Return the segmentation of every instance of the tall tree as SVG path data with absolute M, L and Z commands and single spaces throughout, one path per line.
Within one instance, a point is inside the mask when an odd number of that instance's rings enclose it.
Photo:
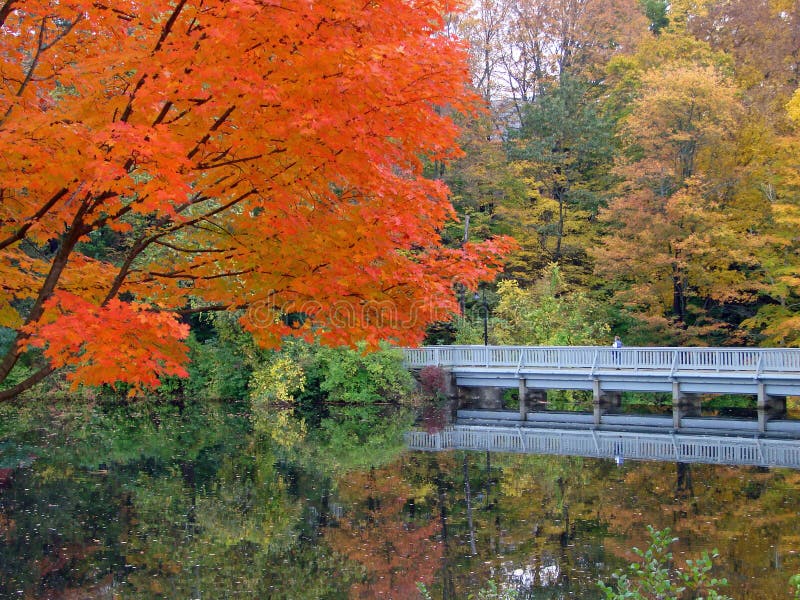
M 800 225 L 800 172 L 797 167 L 797 158 L 800 154 L 800 93 L 796 92 L 786 107 L 788 122 L 795 126 L 781 135 L 775 135 L 771 128 L 764 127 L 760 136 L 753 136 L 757 149 L 752 153 L 754 166 L 750 169 L 751 195 L 759 199 L 763 212 L 763 226 L 756 231 L 761 235 L 761 286 L 757 313 L 742 324 L 760 334 L 767 345 L 800 346 L 800 275 L 800 240 L 796 234 Z
M 585 249 L 591 245 L 593 222 L 610 186 L 607 175 L 612 165 L 614 150 L 613 131 L 614 121 L 604 114 L 599 98 L 601 89 L 575 77 L 564 76 L 558 85 L 548 86 L 536 101 L 526 106 L 521 127 L 510 135 L 509 156 L 532 183 L 533 193 L 531 205 L 523 210 L 537 215 L 534 239 L 528 238 L 538 248 L 540 270 L 548 263 L 563 263 L 564 275 L 573 280 L 581 278 L 578 272 L 588 268 Z
M 472 46 L 472 68 L 475 85 L 496 110 L 501 122 L 515 126 L 520 123 L 522 106 L 536 98 L 542 86 L 571 72 L 590 78 L 601 76 L 603 63 L 614 54 L 632 51 L 647 29 L 647 21 L 635 0 L 520 0 L 516 2 L 482 0 L 474 5 L 467 18 L 460 23 L 459 32 Z
M 455 163 L 444 179 L 454 182 L 460 210 L 478 207 L 480 225 L 488 223 L 492 231 L 511 234 L 520 241 L 520 248 L 507 259 L 506 271 L 529 282 L 536 280 L 549 261 L 572 263 L 564 268 L 569 280 L 585 280 L 588 271 L 584 248 L 590 244 L 594 215 L 608 185 L 608 171 L 601 168 L 614 158 L 610 140 L 612 122 L 602 114 L 603 64 L 610 56 L 633 51 L 647 31 L 647 21 L 635 0 L 523 0 L 507 5 L 496 2 L 489 5 L 498 9 L 490 13 L 476 6 L 460 24 L 461 35 L 467 40 L 477 40 L 492 55 L 491 73 L 482 66 L 489 63 L 472 60 L 473 80 L 482 92 L 487 81 L 492 81 L 489 99 L 497 130 L 479 128 L 467 149 L 468 157 Z M 499 141 L 511 139 L 506 158 L 498 157 Z
M 502 82 L 502 44 L 509 14 L 513 3 L 508 0 L 479 0 L 471 5 L 470 9 L 459 22 L 458 30 L 469 46 L 470 64 L 474 86 L 488 105 L 497 100 L 498 92 L 505 88 L 499 86 L 498 77 Z
M 689 31 L 715 48 L 729 53 L 734 59 L 737 83 L 746 93 L 755 110 L 768 116 L 780 124 L 785 116 L 782 108 L 789 96 L 800 83 L 800 4 L 795 0 L 732 0 L 724 2 L 706 0 L 690 12 L 687 21 Z
M 87 0 L 5 0 L 0 11 L 0 198 L 0 323 L 16 332 L 0 367 L 2 382 L 29 345 L 44 347 L 44 358 L 30 378 L 0 393 L 5 399 L 32 385 L 56 368 L 70 367 L 73 381 L 155 383 L 159 374 L 182 374 L 186 351 L 180 314 L 212 309 L 248 308 L 244 324 L 262 344 L 274 344 L 302 323 L 305 331 L 333 343 L 390 336 L 403 343 L 421 340 L 422 325 L 457 307 L 450 286 L 457 277 L 470 287 L 492 274 L 502 242 L 449 250 L 437 243 L 439 230 L 453 214 L 444 185 L 422 177 L 422 157 L 443 161 L 455 156 L 456 127 L 437 107 L 471 111 L 474 98 L 466 89 L 466 61 L 461 45 L 438 33 L 451 2 L 303 0 L 293 2 L 122 0 L 112 6 Z M 81 248 L 105 232 L 117 237 L 114 256 L 100 260 Z
M 665 317 L 676 325 L 673 341 L 694 341 L 701 328 L 686 328 L 703 322 L 693 311 L 692 299 L 724 301 L 739 300 L 748 293 L 745 270 L 740 267 L 753 262 L 745 227 L 726 211 L 731 175 L 718 166 L 733 149 L 733 137 L 739 112 L 735 86 L 713 68 L 682 65 L 651 70 L 643 76 L 640 94 L 624 122 L 622 132 L 627 158 L 620 163 L 617 171 L 624 180 L 620 193 L 609 205 L 603 216 L 611 228 L 603 245 L 595 251 L 599 273 L 609 278 L 628 282 L 624 295 L 631 304 L 655 322 Z

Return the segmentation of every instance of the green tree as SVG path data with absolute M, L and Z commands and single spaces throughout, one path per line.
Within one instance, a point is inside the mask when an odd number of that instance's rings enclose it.
M 663 29 L 669 25 L 669 18 L 668 13 L 669 5 L 667 0 L 640 0 L 640 4 L 650 22 L 650 30 L 657 36 Z
M 509 156 L 529 183 L 530 201 L 522 209 L 536 215 L 533 231 L 521 232 L 524 245 L 535 244 L 539 257 L 538 272 L 549 262 L 561 265 L 565 279 L 583 281 L 589 270 L 585 249 L 593 244 L 594 221 L 600 206 L 604 204 L 610 182 L 608 177 L 614 154 L 613 130 L 615 123 L 603 111 L 597 86 L 565 74 L 557 85 L 548 86 L 543 94 L 525 107 L 521 128 L 510 133 Z M 517 211 L 511 210 L 511 216 L 516 216 Z
M 581 292 L 568 293 L 558 265 L 551 264 L 547 267 L 543 276 L 535 285 L 528 289 L 521 288 L 515 280 L 500 281 L 497 288 L 498 301 L 491 320 L 490 342 L 496 344 L 527 345 L 587 345 L 607 343 L 610 330 L 605 309 Z M 458 343 L 472 344 L 481 342 L 482 326 L 481 320 L 462 320 L 458 336 Z

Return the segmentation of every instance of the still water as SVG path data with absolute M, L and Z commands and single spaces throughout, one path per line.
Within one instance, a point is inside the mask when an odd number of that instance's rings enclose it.
M 304 428 L 285 412 L 256 420 L 235 406 L 205 403 L 179 407 L 152 402 L 124 407 L 80 406 L 2 408 L 0 415 L 0 598 L 275 598 L 298 599 L 370 598 L 419 599 L 417 584 L 424 583 L 433 598 L 466 598 L 489 581 L 515 581 L 528 598 L 600 598 L 596 582 L 635 559 L 630 548 L 647 546 L 647 526 L 670 527 L 678 541 L 671 547 L 678 562 L 717 548 L 716 574 L 730 580 L 726 592 L 735 598 L 790 598 L 788 577 L 800 571 L 800 473 L 794 470 L 626 461 L 454 451 L 438 453 L 411 452 L 403 448 L 402 432 L 414 422 L 411 413 L 382 414 L 376 409 L 346 409 L 311 420 Z

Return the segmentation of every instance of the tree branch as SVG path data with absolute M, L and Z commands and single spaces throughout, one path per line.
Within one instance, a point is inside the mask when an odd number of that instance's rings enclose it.
M 23 381 L 12 387 L 5 390 L 0 391 L 0 401 L 6 401 L 29 389 L 44 379 L 49 375 L 55 371 L 50 365 L 42 368 Z
M 140 281 L 144 283 L 155 281 L 157 278 L 170 279 L 188 279 L 194 281 L 207 281 L 246 274 L 257 270 L 253 267 L 238 271 L 234 271 L 209 275 L 194 275 L 183 272 L 162 273 L 151 271 L 147 274 L 150 275 Z
M 164 104 L 161 110 L 154 121 L 152 125 L 154 127 L 162 123 L 165 117 L 166 117 L 173 105 L 171 101 L 167 100 Z
M 198 163 L 196 170 L 200 170 L 223 167 L 251 161 L 259 159 L 263 157 L 263 154 L 240 158 L 217 163 L 209 164 Z M 273 150 L 270 154 L 285 152 L 285 150 Z
M 52 294 L 68 261 L 71 253 L 80 238 L 90 230 L 82 221 L 87 211 L 89 202 L 87 197 L 82 203 L 74 218 L 67 234 L 61 244 L 54 258 L 49 271 L 40 289 L 37 297 L 25 321 L 25 325 L 39 320 L 44 312 L 44 303 Z M 30 334 L 17 331 L 15 338 L 0 363 L 0 382 L 5 380 L 21 355 L 23 342 L 29 338 Z
M 177 252 L 186 253 L 210 253 L 229 252 L 237 249 L 233 247 L 223 248 L 184 248 L 159 240 L 154 240 L 155 244 L 169 248 Z
M 14 8 L 14 6 L 19 0 L 6 0 L 0 7 L 0 27 L 2 27 Z
M 36 50 L 32 58 L 24 79 L 21 83 L 15 95 L 17 98 L 21 97 L 28 85 L 33 79 L 34 73 L 39 64 L 42 54 L 58 42 L 69 34 L 76 24 L 82 20 L 82 15 L 78 14 L 74 21 L 70 22 L 61 33 L 57 35 L 49 44 L 45 42 L 46 25 L 48 17 L 43 17 L 41 23 L 38 34 L 38 40 Z M 13 110 L 14 104 L 10 104 L 6 112 L 0 120 L 0 126 L 2 126 Z M 8 0 L 0 11 L 0 16 L 6 8 L 10 13 L 10 4 L 15 0 Z M 7 16 L 6 14 L 0 22 L 0 26 Z
M 219 117 L 209 129 L 209 132 L 205 134 L 192 150 L 188 153 L 187 158 L 192 159 L 196 153 L 200 150 L 201 146 L 207 142 L 210 138 L 211 133 L 215 131 L 225 122 L 235 109 L 236 105 L 232 105 Z
M 111 287 L 103 300 L 103 304 L 107 303 L 118 293 L 125 281 L 129 273 L 134 260 L 151 244 L 159 240 L 163 237 L 186 227 L 194 226 L 199 222 L 207 219 L 233 206 L 249 196 L 257 192 L 251 190 L 233 199 L 234 200 L 213 210 L 208 213 L 187 221 L 174 224 L 163 232 L 147 237 L 141 237 L 133 246 L 117 274 Z M 161 226 L 166 224 L 170 221 L 168 217 L 164 217 L 160 222 Z
M 186 3 L 186 0 L 179 0 L 174 10 L 165 24 L 158 41 L 152 53 L 158 52 L 161 48 L 163 43 L 169 35 L 179 15 Z
M 24 238 L 28 230 L 52 208 L 68 191 L 65 187 L 57 192 L 31 217 L 26 220 L 25 224 L 20 227 L 17 232 L 3 240 L 0 241 L 0 251 L 9 246 Z

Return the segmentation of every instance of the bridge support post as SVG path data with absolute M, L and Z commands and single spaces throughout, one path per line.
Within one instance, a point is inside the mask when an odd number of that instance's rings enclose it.
M 527 387 L 525 378 L 520 378 L 518 383 L 519 395 L 519 403 L 520 421 L 526 421 L 527 419 L 528 406 L 527 397 Z
M 601 402 L 602 391 L 600 385 L 600 381 L 597 379 L 593 379 L 593 420 L 595 426 L 599 426 L 601 421 L 602 411 L 600 402 Z
M 458 398 L 458 389 L 452 369 L 446 368 L 441 368 L 443 375 L 443 388 L 442 393 L 449 398 Z
M 782 396 L 773 396 L 766 394 L 765 384 L 759 381 L 758 388 L 757 402 L 758 422 L 758 430 L 762 433 L 766 431 L 766 425 L 768 420 L 786 415 L 786 397 Z
M 701 399 L 695 394 L 688 394 L 683 392 L 680 388 L 680 383 L 677 381 L 672 381 L 672 388 L 673 418 L 673 429 L 679 429 L 682 424 L 682 418 L 686 416 L 701 416 Z
M 599 379 L 593 379 L 593 402 L 594 424 L 600 426 L 602 414 L 609 408 L 619 408 L 621 405 L 621 392 L 616 391 L 612 392 L 602 390 Z
M 672 394 L 673 416 L 673 429 L 680 429 L 681 425 L 681 418 L 682 414 L 681 407 L 681 401 L 684 397 L 680 390 L 680 383 L 677 381 L 672 381 Z

